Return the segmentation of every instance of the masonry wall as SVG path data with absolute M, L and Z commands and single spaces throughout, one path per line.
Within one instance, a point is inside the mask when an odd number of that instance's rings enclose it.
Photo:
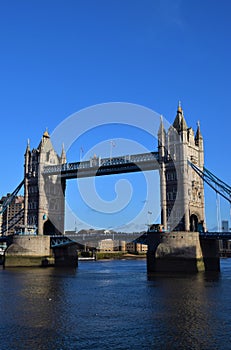
M 32 266 L 39 266 L 43 265 L 45 260 L 47 264 L 48 259 L 52 259 L 52 252 L 50 248 L 50 236 L 37 236 L 26 235 L 22 236 L 13 236 L 13 242 L 8 248 L 5 253 L 4 265 L 7 267 Z

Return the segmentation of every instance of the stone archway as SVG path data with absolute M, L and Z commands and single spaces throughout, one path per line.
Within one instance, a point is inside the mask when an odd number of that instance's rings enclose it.
M 198 230 L 198 225 L 199 221 L 197 215 L 193 214 L 190 216 L 190 231 L 193 232 L 197 232 Z
M 57 230 L 51 221 L 49 219 L 44 223 L 43 230 L 43 234 L 46 235 L 53 235 L 57 234 Z

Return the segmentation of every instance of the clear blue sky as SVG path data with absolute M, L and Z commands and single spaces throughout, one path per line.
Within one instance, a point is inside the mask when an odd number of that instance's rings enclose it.
M 47 127 L 50 132 L 68 116 L 83 108 L 99 103 L 115 101 L 129 102 L 145 106 L 163 115 L 170 123 L 174 119 L 178 100 L 182 101 L 185 116 L 189 126 L 196 127 L 196 122 L 200 120 L 205 146 L 205 166 L 231 185 L 230 146 L 231 49 L 231 2 L 227 0 L 69 0 L 1 0 L 0 5 L 0 72 L 1 158 L 0 195 L 13 190 L 22 179 L 24 156 L 27 139 L 31 139 L 31 147 L 37 147 L 42 134 Z M 208 228 L 216 227 L 216 215 L 215 196 L 211 191 L 206 189 L 206 215 Z M 222 219 L 229 219 L 229 206 L 222 201 Z M 85 150 L 91 146 L 84 144 Z M 112 150 L 116 155 L 116 147 Z

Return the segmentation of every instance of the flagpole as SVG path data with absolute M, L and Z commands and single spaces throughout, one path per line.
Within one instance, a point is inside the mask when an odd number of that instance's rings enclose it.
M 112 141 L 110 141 L 110 160 L 112 157 Z
M 115 142 L 112 140 L 110 140 L 110 159 L 112 159 L 112 147 L 115 147 Z
M 83 152 L 83 148 L 81 146 L 80 151 L 80 162 L 82 160 Z

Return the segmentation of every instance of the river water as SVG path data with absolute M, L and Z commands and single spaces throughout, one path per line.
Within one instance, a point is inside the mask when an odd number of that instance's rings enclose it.
M 78 269 L 36 268 L 25 268 L 0 269 L 0 309 L 1 313 L 0 334 L 0 350 L 40 349 L 49 350 L 91 349 L 95 350 L 114 349 L 138 349 L 173 350 L 196 349 L 200 350 L 231 349 L 231 259 L 222 259 L 221 264 L 221 272 L 213 274 L 200 273 L 193 275 L 168 275 L 148 278 L 146 271 L 146 260 L 123 260 L 88 262 L 80 262 Z

